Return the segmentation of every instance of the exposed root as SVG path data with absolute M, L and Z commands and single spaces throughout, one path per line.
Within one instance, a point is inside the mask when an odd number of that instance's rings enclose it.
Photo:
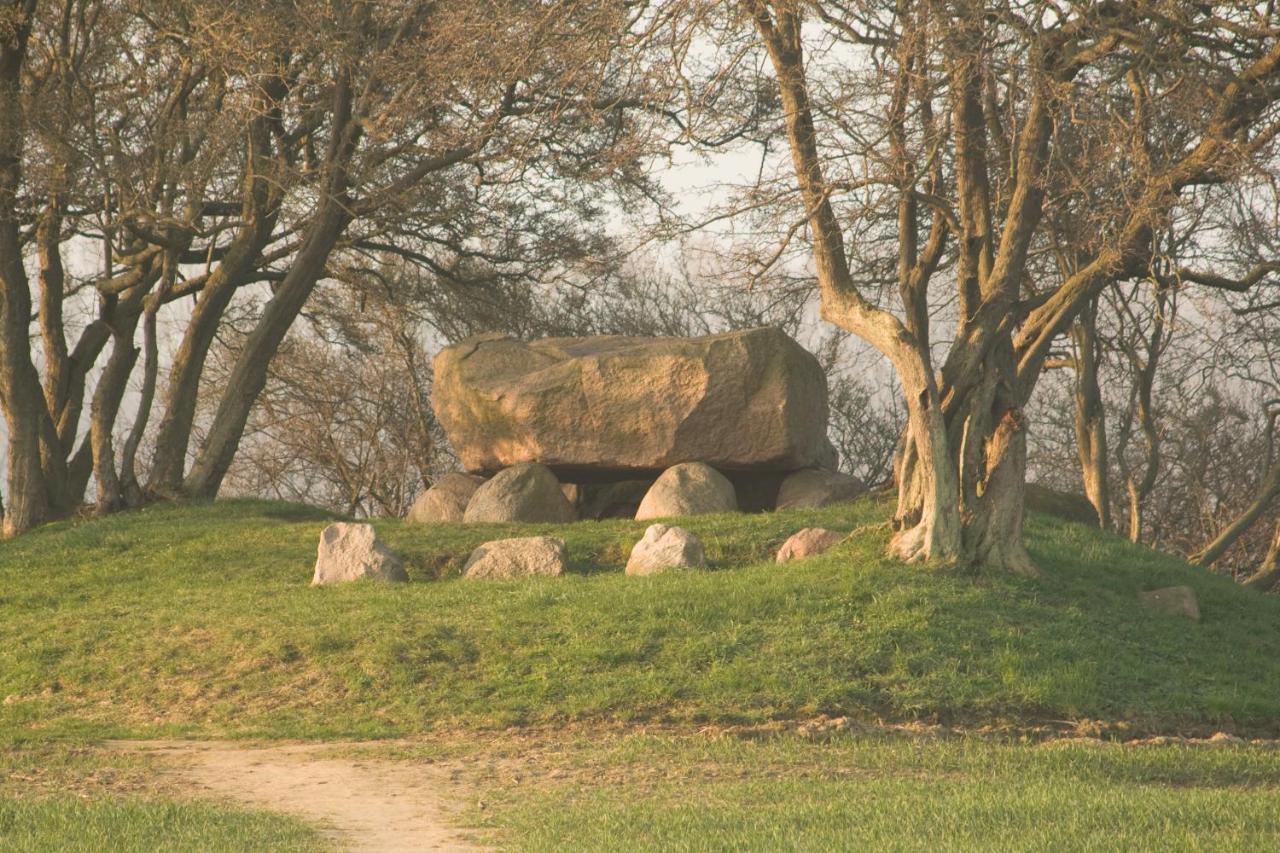
M 944 546 L 932 534 L 927 525 L 922 523 L 898 532 L 891 540 L 888 549 L 889 555 L 908 564 L 932 562 L 953 562 L 971 567 L 975 570 L 994 573 L 1005 572 L 1035 579 L 1044 579 L 1045 573 L 1037 567 L 1021 542 L 1016 540 L 982 546 L 966 546 L 960 554 Z
M 976 567 L 988 572 L 1005 572 L 1035 579 L 1044 579 L 1045 573 L 1037 567 L 1021 542 L 1012 541 L 996 547 L 989 547 L 973 558 Z
M 931 556 L 925 546 L 926 537 L 923 524 L 900 531 L 893 536 L 889 545 L 889 551 L 890 555 L 908 564 L 927 561 Z
M 952 561 L 960 557 L 954 544 L 941 537 L 934 526 L 925 522 L 920 522 L 914 526 L 900 531 L 892 538 L 889 547 L 889 553 L 894 557 L 910 564 L 935 561 L 943 562 Z

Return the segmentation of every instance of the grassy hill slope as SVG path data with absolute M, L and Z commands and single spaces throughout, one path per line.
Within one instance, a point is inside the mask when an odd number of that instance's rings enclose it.
M 1029 521 L 1029 547 L 1048 578 L 1039 582 L 901 565 L 884 559 L 886 503 L 871 498 L 852 506 L 748 516 L 706 516 L 682 522 L 705 539 L 715 570 L 629 579 L 620 569 L 645 524 L 621 521 L 566 526 L 416 526 L 378 521 L 380 535 L 407 558 L 413 584 L 308 587 L 323 512 L 292 505 L 242 501 L 153 509 L 92 522 L 58 524 L 0 546 L 0 735 L 6 740 L 175 734 L 320 738 L 406 735 L 442 727 L 490 727 L 567 721 L 757 722 L 827 714 L 882 719 L 1018 725 L 1098 719 L 1166 731 L 1225 729 L 1266 734 L 1280 729 L 1280 599 L 1263 597 L 1175 560 L 1073 523 L 1038 515 Z M 569 577 L 505 582 L 463 581 L 455 576 L 470 550 L 485 539 L 546 532 L 565 537 L 577 571 Z M 830 554 L 801 563 L 772 565 L 777 544 L 799 528 L 817 525 L 862 531 Z M 1136 590 L 1180 583 L 1195 587 L 1204 613 L 1200 624 L 1147 613 L 1135 603 Z

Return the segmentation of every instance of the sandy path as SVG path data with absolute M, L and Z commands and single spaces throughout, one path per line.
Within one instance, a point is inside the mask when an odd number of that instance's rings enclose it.
M 475 851 L 485 849 L 465 840 L 447 818 L 457 811 L 456 797 L 450 797 L 458 786 L 448 767 L 424 762 L 373 760 L 332 756 L 339 744 L 253 745 L 224 742 L 182 741 L 115 742 L 114 748 L 164 755 L 177 782 L 252 807 L 292 814 L 319 825 L 326 836 L 348 851 Z

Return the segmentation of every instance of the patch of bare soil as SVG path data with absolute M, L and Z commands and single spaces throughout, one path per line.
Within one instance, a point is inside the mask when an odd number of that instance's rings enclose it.
M 143 752 L 163 758 L 173 782 L 180 788 L 199 791 L 255 808 L 288 813 L 312 822 L 343 849 L 355 851 L 475 851 L 484 849 L 451 822 L 463 800 L 457 771 L 439 763 L 351 758 L 341 755 L 343 744 L 256 745 L 227 742 L 193 741 L 139 741 L 112 743 L 113 748 Z

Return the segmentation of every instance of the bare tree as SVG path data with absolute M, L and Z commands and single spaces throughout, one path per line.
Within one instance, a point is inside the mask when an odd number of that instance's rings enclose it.
M 1192 557 L 1193 561 L 1208 566 L 1218 560 L 1236 540 L 1254 525 L 1280 496 L 1280 454 L 1276 446 L 1276 431 L 1280 421 L 1280 400 L 1270 401 L 1267 414 L 1266 449 L 1262 456 L 1260 468 L 1262 472 L 1256 494 L 1251 502 L 1222 530 L 1208 543 Z M 1269 553 L 1267 560 L 1274 559 Z
M 744 0 L 739 7 L 774 71 L 793 170 L 793 193 L 774 196 L 799 207 L 803 218 L 786 236 L 807 228 L 826 318 L 874 345 L 894 366 L 906 397 L 909 436 L 898 464 L 899 501 L 893 550 L 905 559 L 950 558 L 1017 571 L 1034 571 L 1021 542 L 1027 427 L 1024 410 L 1056 341 L 1102 291 L 1148 270 L 1158 229 L 1191 188 L 1226 184 L 1266 162 L 1274 140 L 1280 47 L 1271 20 L 1253 7 L 1191 8 L 1169 4 L 1030 4 L 807 2 Z M 1101 241 L 1066 278 L 1036 276 L 1051 233 L 1047 210 L 1071 206 L 1085 211 Z M 958 327 L 939 364 L 930 320 L 939 304 Z M 867 253 L 850 234 L 892 234 L 896 264 Z M 1062 144 L 1066 128 L 1094 144 Z M 950 297 L 940 302 L 934 284 L 950 284 Z
M 228 492 L 317 503 L 344 515 L 403 516 L 422 487 L 453 463 L 430 409 L 430 359 L 407 301 L 337 292 L 308 309 L 308 321 L 297 325 L 273 360 L 266 385 L 250 416 L 242 446 L 228 473 Z M 231 324 L 214 350 L 208 386 L 216 392 L 222 385 L 220 373 L 235 363 L 243 337 Z
M 642 186 L 644 145 L 626 98 L 647 79 L 643 61 L 620 61 L 645 34 L 640 12 L 624 2 L 592 3 L 263 2 L 120 3 L 113 0 L 7 0 L 3 6 L 3 114 L 0 264 L 5 328 L 0 345 L 0 382 L 8 429 L 10 471 L 5 530 L 17 533 L 79 504 L 92 475 L 101 512 L 144 499 L 217 494 L 277 349 L 318 285 L 342 269 L 377 266 L 389 257 L 440 270 L 473 266 L 546 271 L 548 257 L 589 251 L 590 236 L 556 242 L 550 234 L 601 217 L 595 202 L 608 190 Z M 209 353 L 233 304 L 259 308 L 198 447 L 192 446 L 197 400 Z M 181 330 L 173 362 L 161 365 L 157 331 L 167 319 Z M 147 477 L 134 470 L 155 403 L 159 405 Z M 558 224 L 531 231 L 543 244 L 505 239 L 534 219 Z M 136 407 L 126 405 L 127 389 L 141 356 L 142 379 Z M 25 267 L 30 259 L 39 266 L 40 301 L 34 301 Z M 96 254 L 101 262 L 93 275 L 71 270 Z M 36 355 L 28 344 L 34 323 L 44 344 Z M 131 420 L 121 448 L 121 420 Z M 87 435 L 80 415 L 88 403 Z

